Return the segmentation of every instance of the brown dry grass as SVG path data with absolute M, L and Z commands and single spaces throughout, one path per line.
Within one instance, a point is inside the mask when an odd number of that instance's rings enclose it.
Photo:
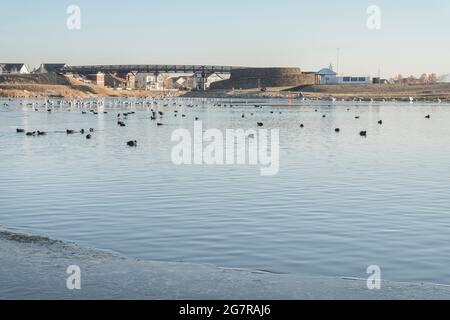
M 0 97 L 17 98 L 30 98 L 35 97 L 39 98 L 46 97 L 75 98 L 100 97 L 125 97 L 129 96 L 142 97 L 157 97 L 162 96 L 166 93 L 160 92 L 154 92 L 135 90 L 131 91 L 127 90 L 116 90 L 91 84 L 87 84 L 76 79 L 63 76 L 41 76 L 28 75 L 24 76 L 4 76 L 0 77 Z
M 46 97 L 51 96 L 56 97 L 79 98 L 84 98 L 88 96 L 86 93 L 72 88 L 68 86 L 60 85 L 51 85 L 29 84 L 0 84 L 0 96 L 7 97 L 29 98 L 32 97 Z

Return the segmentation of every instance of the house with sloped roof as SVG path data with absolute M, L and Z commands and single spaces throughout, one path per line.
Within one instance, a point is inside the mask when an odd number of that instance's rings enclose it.
M 51 64 L 46 63 L 42 64 L 41 64 L 39 68 L 34 72 L 37 73 L 42 74 L 51 73 L 57 73 L 63 68 L 67 66 L 67 64 L 63 63 L 55 63 Z
M 195 88 L 196 86 L 195 77 L 192 75 L 184 75 L 182 76 L 178 76 L 170 78 L 170 82 L 168 86 L 168 88 L 172 89 L 181 90 L 190 90 Z
M 204 78 L 203 77 L 201 73 L 197 73 L 193 76 L 195 76 L 195 87 L 198 89 L 204 90 L 205 89 L 209 89 L 213 83 L 230 79 L 231 74 L 223 74 L 215 73 L 208 75 Z
M 29 69 L 28 68 L 25 64 L 21 63 L 0 63 L 0 74 L 26 74 L 30 73 Z
M 334 71 L 332 65 L 331 67 L 331 64 L 329 68 L 324 68 L 317 72 L 317 74 L 319 78 L 320 84 L 336 84 L 338 83 L 338 79 L 337 75 L 339 75 Z
M 137 73 L 136 76 L 136 82 L 137 88 L 141 90 L 156 91 L 162 91 L 166 88 L 165 87 L 164 83 L 168 76 L 165 74 L 161 73 L 157 74 L 151 73 Z

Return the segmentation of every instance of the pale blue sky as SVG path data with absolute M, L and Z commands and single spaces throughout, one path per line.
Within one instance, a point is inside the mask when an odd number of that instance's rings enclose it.
M 332 63 L 336 64 L 337 48 L 341 50 L 340 71 L 347 74 L 366 74 L 377 75 L 380 67 L 383 76 L 388 77 L 397 73 L 419 75 L 424 72 L 450 73 L 450 42 L 447 37 L 450 30 L 450 2 L 446 0 L 419 1 L 415 0 L 346 0 L 342 1 L 328 0 L 316 1 L 294 0 L 230 0 L 224 1 L 208 0 L 130 0 L 126 1 L 104 0 L 34 0 L 0 0 L 0 35 L 0 62 L 25 62 L 33 67 L 42 62 L 64 62 L 75 65 L 84 64 L 210 64 L 252 66 L 296 66 L 313 71 Z M 80 31 L 69 31 L 66 27 L 66 10 L 69 4 L 78 4 L 81 9 L 82 26 Z M 369 5 L 379 5 L 382 10 L 382 29 L 377 31 L 366 28 L 367 17 L 366 10 Z

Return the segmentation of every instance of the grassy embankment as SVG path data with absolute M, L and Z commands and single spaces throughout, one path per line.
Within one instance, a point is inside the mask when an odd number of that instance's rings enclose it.
M 440 99 L 443 101 L 450 101 L 450 83 L 436 83 L 438 84 L 420 85 L 398 85 L 390 84 L 378 85 L 374 84 L 366 85 L 322 85 L 304 86 L 293 88 L 268 88 L 264 92 L 258 89 L 238 90 L 212 90 L 204 92 L 190 92 L 186 96 L 195 97 L 224 98 L 293 98 L 302 96 L 311 99 L 326 99 L 332 97 L 338 99 L 344 99 L 348 100 L 355 99 L 400 99 L 412 97 L 419 100 L 431 100 Z

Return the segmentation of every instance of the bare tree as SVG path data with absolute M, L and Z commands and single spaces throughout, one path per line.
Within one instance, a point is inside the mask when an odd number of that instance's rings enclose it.
M 437 83 L 438 81 L 438 79 L 436 73 L 433 73 L 429 75 L 429 83 Z
M 421 75 L 420 80 L 421 83 L 425 84 L 429 82 L 429 76 L 425 73 Z

